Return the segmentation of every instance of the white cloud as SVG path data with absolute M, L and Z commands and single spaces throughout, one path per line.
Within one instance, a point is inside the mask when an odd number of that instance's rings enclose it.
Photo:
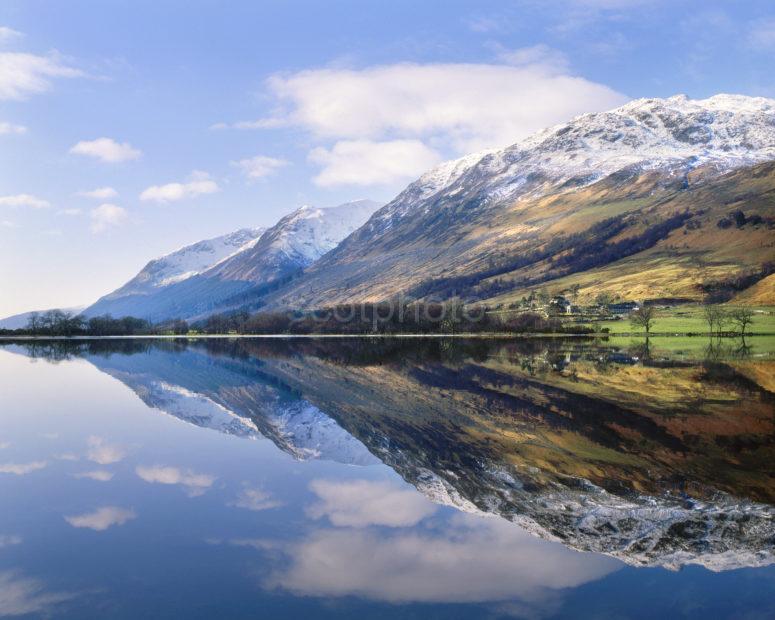
M 22 33 L 11 28 L 4 26 L 0 26 L 0 43 L 5 43 L 12 40 L 17 39 L 22 37 L 24 35 Z
M 66 208 L 68 209 L 63 209 L 57 212 L 61 215 L 72 216 L 77 216 L 81 214 L 82 210 L 79 208 Z
M 67 522 L 72 526 L 78 528 L 86 528 L 98 531 L 103 531 L 115 525 L 122 525 L 138 516 L 133 510 L 112 506 L 106 506 L 100 508 L 93 512 L 84 514 L 64 517 Z
M 329 529 L 315 532 L 298 544 L 287 547 L 291 562 L 288 567 L 277 571 L 266 580 L 265 587 L 285 589 L 297 594 L 316 596 L 354 596 L 396 603 L 423 602 L 472 603 L 516 600 L 529 605 L 541 605 L 565 588 L 574 587 L 600 578 L 618 569 L 621 563 L 606 557 L 576 552 L 558 543 L 551 543 L 532 536 L 517 526 L 499 518 L 484 518 L 461 514 L 454 517 L 443 532 L 398 530 L 387 533 L 372 529 Z
M 533 57 L 523 50 L 520 65 L 498 64 L 422 64 L 406 63 L 370 67 L 363 69 L 320 69 L 273 77 L 268 80 L 268 88 L 285 111 L 270 119 L 273 123 L 299 126 L 322 138 L 346 139 L 423 138 L 449 142 L 457 152 L 468 152 L 511 144 L 536 131 L 583 113 L 611 108 L 625 102 L 627 98 L 604 85 L 557 71 L 557 53 L 549 55 L 549 48 L 543 47 L 541 55 L 533 48 Z
M 139 150 L 134 148 L 128 142 L 120 143 L 110 138 L 103 137 L 90 141 L 80 141 L 71 148 L 69 152 L 75 154 L 96 158 L 104 162 L 111 163 L 118 163 L 138 159 L 143 153 Z
M 201 495 L 207 491 L 212 485 L 216 478 L 209 475 L 196 473 L 190 470 L 183 470 L 177 467 L 163 466 L 138 466 L 135 471 L 138 476 L 146 482 L 170 485 L 179 485 L 185 488 L 189 496 L 193 497 Z
M 107 186 L 94 189 L 95 190 L 81 191 L 77 192 L 78 196 L 102 200 L 107 200 L 118 196 L 118 192 L 113 188 Z
M 74 477 L 80 479 L 88 479 L 96 481 L 105 482 L 112 480 L 114 476 L 113 472 L 105 470 L 94 470 L 92 471 L 83 472 L 75 474 L 74 473 Z
M 97 436 L 90 436 L 87 440 L 88 447 L 87 458 L 92 461 L 100 465 L 104 465 L 113 464 L 119 462 L 125 458 L 127 454 L 127 450 L 122 446 L 108 443 L 104 438 Z
M 2 571 L 0 575 L 0 617 L 13 616 L 30 616 L 49 617 L 53 615 L 53 607 L 57 604 L 73 598 L 73 594 L 62 592 L 48 592 L 44 583 L 39 580 L 26 577 L 15 571 Z
M 37 461 L 23 464 L 12 463 L 0 464 L 0 473 L 4 473 L 16 475 L 25 475 L 45 468 L 47 465 L 46 461 Z
M 19 228 L 18 224 L 8 220 L 0 220 L 0 228 L 4 228 L 8 229 L 13 228 Z
M 207 173 L 195 171 L 190 177 L 188 181 L 183 183 L 175 182 L 163 185 L 155 185 L 147 188 L 140 195 L 141 201 L 152 201 L 160 203 L 167 203 L 206 194 L 210 194 L 220 191 L 217 183 L 210 179 Z
M 310 152 L 309 161 L 320 166 L 321 170 L 314 178 L 315 184 L 325 187 L 341 185 L 384 185 L 412 179 L 440 162 L 443 158 L 435 151 L 416 138 L 381 142 L 366 140 L 345 140 L 336 142 L 332 148 L 317 147 Z
M 46 208 L 50 206 L 49 202 L 45 200 L 29 194 L 19 194 L 17 195 L 0 196 L 0 206 L 19 207 L 27 207 L 37 209 Z
M 7 122 L 0 122 L 0 135 L 7 134 L 23 134 L 27 132 L 27 127 L 20 125 L 14 124 Z
M 47 91 L 50 87 L 52 78 L 71 78 L 83 76 L 82 72 L 66 65 L 58 55 L 52 54 L 45 56 L 23 53 L 2 52 L 0 56 L 0 100 L 23 100 L 29 95 Z
M 247 509 L 253 511 L 261 511 L 282 506 L 282 502 L 274 499 L 270 493 L 258 488 L 247 488 L 240 493 L 235 502 L 231 505 L 237 507 Z
M 317 519 L 326 516 L 334 526 L 364 527 L 374 525 L 394 527 L 410 527 L 436 512 L 436 507 L 414 489 L 400 489 L 387 482 L 362 480 L 357 480 L 340 482 L 321 480 L 311 481 L 310 489 L 322 500 L 308 508 L 307 512 L 310 517 Z
M 260 179 L 275 174 L 279 168 L 286 166 L 289 162 L 285 160 L 266 156 L 255 156 L 255 157 L 244 159 L 238 161 L 230 162 L 235 166 L 239 168 L 250 179 Z
M 91 223 L 91 231 L 94 233 L 100 233 L 110 228 L 119 226 L 126 222 L 128 215 L 127 211 L 123 208 L 113 204 L 105 203 L 90 211 Z
M 749 45 L 753 48 L 759 50 L 775 50 L 775 18 L 764 18 L 751 24 L 749 39 Z

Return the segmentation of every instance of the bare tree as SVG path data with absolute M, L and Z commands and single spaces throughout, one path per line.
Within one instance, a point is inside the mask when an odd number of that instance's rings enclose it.
M 630 314 L 630 321 L 633 326 L 638 327 L 643 327 L 647 336 L 648 336 L 655 320 L 657 315 L 655 306 L 642 306 Z
M 709 327 L 709 332 L 711 335 L 720 333 L 723 329 L 724 325 L 728 322 L 729 318 L 726 312 L 718 305 L 708 304 L 703 307 L 703 315 Z
M 731 321 L 738 326 L 742 338 L 745 338 L 747 327 L 752 324 L 754 313 L 750 308 L 737 308 L 730 313 L 729 317 Z

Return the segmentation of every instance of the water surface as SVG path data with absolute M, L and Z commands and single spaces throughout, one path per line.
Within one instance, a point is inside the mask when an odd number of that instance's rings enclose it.
M 775 358 L 762 343 L 671 346 L 666 341 L 642 342 L 442 340 L 241 340 L 94 340 L 3 343 L 0 354 L 0 616 L 83 618 L 277 617 L 524 618 L 765 618 L 775 616 Z

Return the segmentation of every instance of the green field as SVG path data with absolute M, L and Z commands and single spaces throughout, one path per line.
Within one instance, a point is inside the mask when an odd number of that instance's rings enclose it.
M 659 310 L 651 333 L 696 334 L 708 333 L 708 325 L 703 316 L 703 305 L 683 305 Z M 775 334 L 775 307 L 753 307 L 754 315 L 753 323 L 748 329 L 748 333 L 765 334 Z M 627 318 L 616 320 L 608 320 L 595 323 L 602 328 L 608 328 L 611 333 L 645 333 L 643 328 L 633 326 Z M 731 324 L 726 328 L 730 331 L 735 331 L 736 327 Z M 728 310 L 734 309 L 731 307 L 724 307 Z

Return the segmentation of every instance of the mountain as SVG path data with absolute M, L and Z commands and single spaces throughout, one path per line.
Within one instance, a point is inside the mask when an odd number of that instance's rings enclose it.
M 84 312 L 88 317 L 107 313 L 116 316 L 130 315 L 157 321 L 175 318 L 196 318 L 214 312 L 246 305 L 255 291 L 279 286 L 300 272 L 333 248 L 344 238 L 362 225 L 380 205 L 367 199 L 328 208 L 302 207 L 285 217 L 269 229 L 244 229 L 223 237 L 198 243 L 151 262 L 127 284 L 99 300 Z
M 691 100 L 684 96 L 637 100 L 609 112 L 583 115 L 502 150 L 470 156 L 445 164 L 423 176 L 377 212 L 364 226 L 287 287 L 268 295 L 267 302 L 275 307 L 302 307 L 317 304 L 387 299 L 401 292 L 417 298 L 461 294 L 483 299 L 522 293 L 531 286 L 567 287 L 573 274 L 593 274 L 581 284 L 581 295 L 593 296 L 601 287 L 616 286 L 624 296 L 654 297 L 683 296 L 696 299 L 704 295 L 702 285 L 759 269 L 772 258 L 771 231 L 774 219 L 775 100 L 720 94 L 705 100 Z M 611 285 L 611 274 L 595 277 L 605 266 L 628 276 Z M 741 209 L 749 223 L 744 226 L 724 226 Z M 681 277 L 667 276 L 671 270 Z
M 207 270 L 232 255 L 253 245 L 266 230 L 262 228 L 246 228 L 224 235 L 192 244 L 150 261 L 138 274 L 120 288 L 104 296 L 84 311 L 86 316 L 96 316 L 101 314 L 144 316 L 138 312 L 156 297 L 176 284 L 189 279 Z
M 151 261 L 131 280 L 120 288 L 102 298 L 102 300 L 111 301 L 135 295 L 151 295 L 160 289 L 187 279 L 205 271 L 232 255 L 250 247 L 259 239 L 266 229 L 262 228 L 247 228 L 218 237 L 198 242 Z
M 206 275 L 224 280 L 237 280 L 263 284 L 309 266 L 335 247 L 344 239 L 360 227 L 382 204 L 368 200 L 360 200 L 328 208 L 304 206 L 284 217 L 264 234 L 255 245 L 233 256 L 210 270 Z

